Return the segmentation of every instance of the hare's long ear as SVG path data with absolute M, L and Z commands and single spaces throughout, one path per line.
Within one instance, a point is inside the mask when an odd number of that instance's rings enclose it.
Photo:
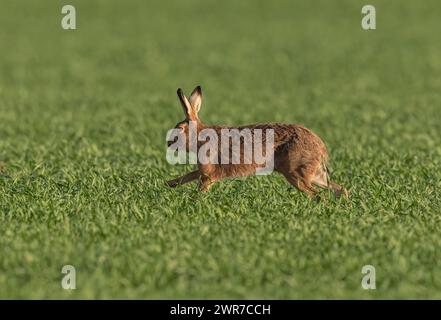
M 184 112 L 187 119 L 190 119 L 192 113 L 192 109 L 190 104 L 188 100 L 184 94 L 181 88 L 180 87 L 177 91 L 177 94 L 182 106 Z
M 190 95 L 189 102 L 193 110 L 196 114 L 198 113 L 201 107 L 202 101 L 202 91 L 200 86 L 197 86 Z

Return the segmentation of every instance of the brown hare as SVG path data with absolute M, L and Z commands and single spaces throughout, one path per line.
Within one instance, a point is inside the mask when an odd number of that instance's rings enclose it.
M 202 151 L 205 139 L 197 139 L 192 150 L 190 145 L 192 130 L 196 136 L 205 131 L 211 130 L 214 134 L 216 148 L 210 148 L 204 159 L 198 155 L 197 165 L 198 169 L 178 178 L 167 182 L 168 186 L 173 187 L 199 179 L 199 190 L 204 191 L 209 190 L 213 183 L 219 180 L 230 177 L 240 177 L 252 175 L 268 164 L 257 161 L 244 152 L 245 147 L 251 143 L 245 139 L 245 135 L 241 135 L 238 141 L 240 145 L 236 148 L 232 145 L 233 141 L 228 141 L 226 145 L 221 143 L 222 135 L 225 130 L 249 131 L 253 140 L 257 137 L 256 131 L 260 134 L 259 139 L 263 142 L 271 140 L 268 133 L 272 133 L 272 145 L 262 148 L 262 152 L 266 157 L 271 155 L 273 170 L 282 174 L 290 184 L 312 197 L 319 191 L 316 187 L 332 190 L 336 197 L 348 196 L 347 190 L 338 184 L 329 181 L 329 175 L 326 165 L 328 158 L 328 153 L 325 145 L 319 137 L 308 129 L 300 125 L 278 123 L 258 124 L 236 127 L 230 126 L 206 125 L 201 122 L 198 115 L 201 107 L 202 99 L 201 87 L 197 86 L 193 91 L 188 99 L 179 88 L 177 93 L 185 114 L 185 119 L 177 124 L 173 130 L 177 134 L 173 140 L 168 139 L 169 148 L 181 138 L 185 142 L 184 151 Z M 221 161 L 224 152 L 229 160 L 236 155 L 241 161 Z M 212 161 L 206 161 L 207 156 Z

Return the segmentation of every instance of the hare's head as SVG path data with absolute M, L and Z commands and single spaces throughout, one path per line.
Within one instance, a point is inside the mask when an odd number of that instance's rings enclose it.
M 200 125 L 200 121 L 198 115 L 201 106 L 202 100 L 202 94 L 201 87 L 197 86 L 191 94 L 189 98 L 185 96 L 181 88 L 177 89 L 177 94 L 183 109 L 185 115 L 185 119 L 177 123 L 174 129 L 173 140 L 168 140 L 168 146 L 169 146 L 180 141 L 190 141 L 190 132 L 193 130 L 198 130 L 198 126 Z M 188 149 L 188 143 L 186 143 L 187 151 Z M 196 134 L 198 132 L 193 132 Z

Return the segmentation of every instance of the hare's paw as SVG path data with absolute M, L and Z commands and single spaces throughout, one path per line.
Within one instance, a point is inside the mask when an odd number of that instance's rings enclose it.
M 179 184 L 177 180 L 169 180 L 171 181 L 167 181 L 166 184 L 166 185 L 172 188 L 174 188 L 178 186 L 178 184 Z
M 337 190 L 334 191 L 335 196 L 338 200 L 339 198 L 348 199 L 349 197 L 349 193 L 346 189 L 342 187 L 341 189 Z

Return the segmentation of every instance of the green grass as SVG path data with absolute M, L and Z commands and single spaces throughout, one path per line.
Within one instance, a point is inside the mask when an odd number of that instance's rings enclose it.
M 0 213 L 0 298 L 353 298 L 370 299 L 393 298 L 441 298 L 441 115 L 441 55 L 439 1 L 369 1 L 377 8 L 377 31 L 363 31 L 360 26 L 362 1 L 113 1 L 66 1 L 77 8 L 77 31 L 64 31 L 60 26 L 62 1 L 8 1 L 0 3 Z M 197 194 L 195 183 L 168 190 L 163 182 L 191 170 L 191 166 L 170 166 L 166 161 L 165 132 L 184 117 L 174 90 L 181 86 L 188 93 L 196 84 L 202 84 L 205 98 L 200 115 L 207 124 L 244 124 L 275 121 L 304 124 L 322 136 L 330 149 L 333 180 L 351 189 L 350 201 L 311 202 L 277 175 L 227 181 L 216 184 L 208 194 Z M 378 289 L 368 291 L 361 289 L 361 268 L 368 263 L 376 267 Z M 60 287 L 62 265 L 73 264 L 77 272 L 77 290 L 67 291 Z

